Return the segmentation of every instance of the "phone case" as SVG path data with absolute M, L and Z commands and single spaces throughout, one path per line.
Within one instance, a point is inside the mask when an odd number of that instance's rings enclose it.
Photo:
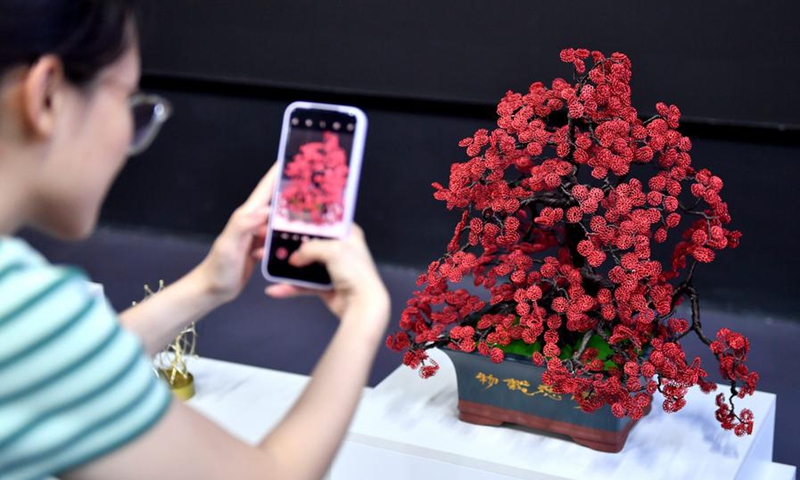
M 298 109 L 309 109 L 345 113 L 355 117 L 356 123 L 348 166 L 349 170 L 345 191 L 343 220 L 345 227 L 343 236 L 349 235 L 353 220 L 365 140 L 367 128 L 367 118 L 363 111 L 355 107 L 349 106 L 298 101 L 290 104 L 284 112 L 278 155 L 279 169 L 281 173 L 277 182 L 281 181 L 286 161 L 286 149 L 292 127 L 290 121 L 293 112 Z M 327 290 L 331 288 L 331 284 L 324 284 L 277 276 L 269 273 L 268 268 L 270 257 L 274 215 L 270 215 L 265 244 L 265 255 L 261 265 L 262 274 L 266 280 L 276 283 L 287 283 L 307 288 Z M 280 188 L 276 187 L 272 199 L 272 205 L 278 205 L 280 192 Z

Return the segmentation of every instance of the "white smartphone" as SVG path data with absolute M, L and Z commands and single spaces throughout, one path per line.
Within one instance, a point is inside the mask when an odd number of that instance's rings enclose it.
M 313 239 L 341 239 L 349 234 L 354 215 L 363 151 L 367 128 L 367 116 L 357 107 L 303 102 L 294 102 L 287 107 L 284 114 L 278 157 L 280 175 L 276 183 L 266 238 L 262 272 L 266 279 L 273 282 L 288 283 L 310 288 L 327 289 L 331 288 L 331 280 L 324 265 L 317 263 L 301 268 L 294 267 L 288 263 L 288 257 L 306 241 Z

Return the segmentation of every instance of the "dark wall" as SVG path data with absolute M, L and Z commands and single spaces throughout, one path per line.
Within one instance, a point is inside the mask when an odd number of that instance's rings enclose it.
M 254 84 L 383 97 L 445 100 L 484 105 L 493 104 L 508 88 L 525 89 L 533 81 L 572 74 L 557 60 L 561 48 L 573 47 L 626 52 L 635 62 L 635 102 L 646 112 L 659 100 L 680 104 L 688 118 L 729 123 L 760 123 L 800 126 L 800 96 L 795 94 L 800 48 L 796 26 L 800 5 L 793 0 L 728 0 L 643 2 L 638 0 L 550 2 L 508 0 L 441 2 L 413 0 L 399 2 L 294 0 L 290 2 L 254 0 L 223 1 L 219 0 L 144 0 L 143 40 L 146 66 L 150 73 L 242 81 Z
M 729 202 L 735 226 L 745 233 L 741 249 L 722 253 L 716 263 L 698 272 L 699 288 L 705 299 L 733 308 L 795 316 L 800 309 L 800 256 L 795 253 L 800 229 L 793 220 L 800 208 L 796 187 L 800 174 L 800 99 L 792 92 L 800 71 L 800 43 L 793 20 L 800 8 L 791 2 L 662 2 L 658 5 L 641 2 L 543 4 L 535 2 L 290 2 L 145 0 L 142 39 L 145 68 L 144 87 L 170 97 L 177 112 L 151 150 L 130 162 L 111 194 L 103 215 L 104 222 L 187 233 L 212 235 L 221 229 L 230 212 L 243 200 L 276 156 L 282 110 L 296 99 L 355 104 L 366 110 L 370 123 L 356 220 L 365 227 L 376 258 L 386 262 L 421 266 L 442 253 L 456 223 L 443 204 L 432 199 L 431 181 L 447 182 L 450 162 L 464 160 L 457 142 L 480 127 L 492 128 L 494 103 L 508 89 L 524 90 L 531 81 L 551 79 L 571 71 L 557 59 L 561 47 L 578 46 L 629 53 L 634 63 L 634 105 L 646 113 L 658 99 L 678 104 L 685 115 L 684 131 L 694 139 L 694 164 L 710 168 L 727 182 L 723 195 Z

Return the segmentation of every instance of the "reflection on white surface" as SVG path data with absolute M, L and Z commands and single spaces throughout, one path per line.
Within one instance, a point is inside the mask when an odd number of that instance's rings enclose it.
M 308 379 L 304 376 L 202 358 L 192 360 L 188 370 L 194 375 L 196 394 L 188 403 L 197 410 L 213 420 L 234 435 L 251 444 L 256 444 L 280 421 L 302 391 Z
M 757 435 L 740 438 L 722 430 L 714 419 L 714 398 L 697 391 L 690 392 L 686 408 L 676 414 L 667 415 L 656 403 L 652 412 L 633 429 L 625 448 L 620 454 L 598 452 L 559 438 L 534 434 L 522 428 L 476 426 L 457 420 L 455 373 L 449 358 L 440 352 L 433 352 L 432 356 L 441 366 L 439 373 L 428 381 L 418 378 L 416 372 L 404 368 L 395 371 L 367 397 L 351 429 L 366 444 L 372 439 L 391 444 L 398 450 L 420 455 L 445 457 L 454 463 L 487 469 L 524 478 L 526 472 L 537 472 L 559 478 L 605 478 L 692 479 L 735 478 Z M 775 395 L 759 393 L 745 405 L 754 411 L 759 420 L 756 430 L 774 415 Z
M 740 404 L 754 410 L 756 417 L 754 435 L 740 438 L 722 430 L 714 419 L 714 397 L 693 390 L 683 411 L 668 415 L 657 405 L 632 431 L 625 449 L 619 454 L 597 452 L 563 439 L 537 434 L 523 428 L 478 426 L 458 421 L 456 383 L 453 365 L 443 353 L 434 351 L 432 355 L 441 366 L 440 372 L 431 379 L 421 380 L 414 371 L 401 366 L 374 389 L 366 389 L 346 442 L 332 468 L 332 480 L 393 480 L 441 478 L 446 474 L 446 480 L 523 479 L 602 479 L 745 480 L 763 478 L 790 480 L 794 478 L 794 468 L 771 463 L 775 405 L 775 395 L 760 392 Z M 308 377 L 200 358 L 190 366 L 196 382 L 197 395 L 189 404 L 250 444 L 256 443 L 281 419 L 305 386 Z M 773 477 L 762 477 L 760 472 L 772 471 Z

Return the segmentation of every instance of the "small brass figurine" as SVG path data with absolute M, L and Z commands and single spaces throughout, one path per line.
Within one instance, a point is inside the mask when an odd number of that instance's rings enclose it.
M 174 340 L 154 357 L 154 369 L 158 376 L 165 380 L 174 394 L 183 400 L 189 400 L 195 393 L 193 376 L 188 370 L 186 362 L 189 357 L 195 357 L 197 334 L 195 321 L 176 336 Z M 158 290 L 154 292 L 149 285 L 144 284 L 145 296 L 142 302 L 164 289 L 164 281 L 160 280 Z

